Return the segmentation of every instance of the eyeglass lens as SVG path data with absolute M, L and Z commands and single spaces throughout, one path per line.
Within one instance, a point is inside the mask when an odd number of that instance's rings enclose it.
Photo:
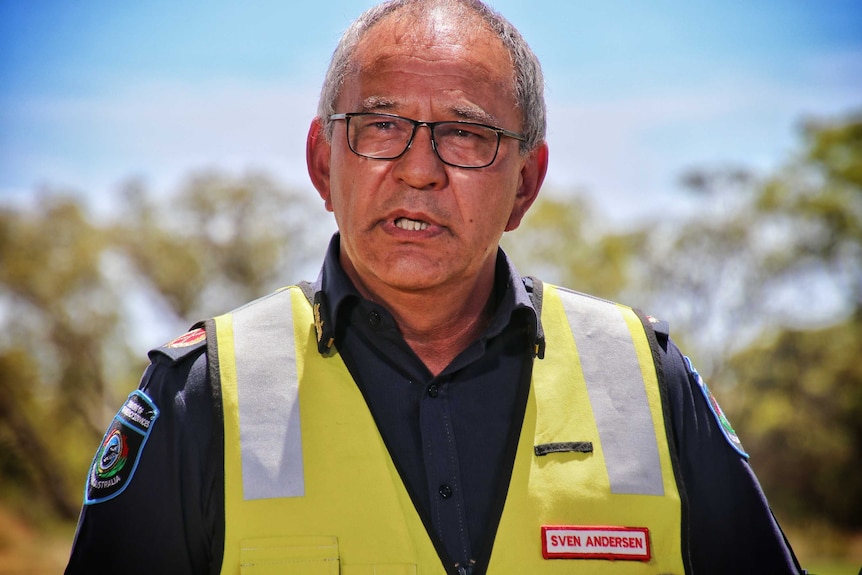
M 432 136 L 440 159 L 447 163 L 464 167 L 480 167 L 490 164 L 496 156 L 499 140 L 498 132 L 485 126 L 463 122 L 443 122 L 434 124 Z M 352 150 L 357 154 L 372 158 L 383 159 L 396 158 L 405 152 L 414 134 L 415 124 L 408 119 L 383 115 L 370 114 L 351 117 L 348 123 L 348 139 Z

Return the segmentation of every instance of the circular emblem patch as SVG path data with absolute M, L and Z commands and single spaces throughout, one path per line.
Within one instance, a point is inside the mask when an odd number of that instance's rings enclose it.
M 710 411 L 715 418 L 723 435 L 729 444 L 741 455 L 747 459 L 749 456 L 745 450 L 739 438 L 727 417 L 704 380 L 693 366 L 689 357 L 684 357 L 690 371 L 694 377 L 706 401 Z
M 96 475 L 101 479 L 107 479 L 115 475 L 122 470 L 126 463 L 128 455 L 128 444 L 122 432 L 118 429 L 114 429 L 106 438 L 102 444 L 97 464 Z
M 130 482 L 135 472 L 144 446 L 159 415 L 159 411 L 151 399 L 142 390 L 135 390 L 127 399 L 111 423 L 99 445 L 92 463 L 85 490 L 84 503 L 89 505 L 108 500 L 120 494 Z

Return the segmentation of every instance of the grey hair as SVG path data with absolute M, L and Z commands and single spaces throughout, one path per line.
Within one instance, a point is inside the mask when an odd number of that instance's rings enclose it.
M 546 109 L 544 97 L 544 81 L 540 63 L 518 30 L 500 14 L 479 0 L 389 0 L 367 10 L 346 29 L 333 54 L 323 85 L 318 106 L 318 115 L 321 120 L 327 138 L 331 138 L 333 122 L 328 117 L 336 112 L 335 103 L 339 96 L 345 79 L 351 68 L 356 50 L 361 40 L 370 29 L 386 17 L 403 8 L 412 8 L 418 12 L 431 3 L 443 5 L 457 12 L 467 11 L 478 15 L 499 38 L 509 53 L 514 68 L 514 94 L 517 105 L 522 111 L 523 132 L 526 139 L 520 145 L 521 154 L 533 150 L 543 142 L 546 134 Z

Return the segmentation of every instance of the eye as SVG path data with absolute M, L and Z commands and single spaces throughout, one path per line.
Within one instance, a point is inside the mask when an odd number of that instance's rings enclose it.
M 479 127 L 459 125 L 461 126 L 455 126 L 452 131 L 452 136 L 463 139 L 475 139 L 484 137 L 484 129 Z
M 437 135 L 440 139 L 447 140 L 451 142 L 468 143 L 480 143 L 495 139 L 496 133 L 483 126 L 466 123 L 439 124 Z
M 409 131 L 412 126 L 398 118 L 381 115 L 366 115 L 364 116 L 358 116 L 355 126 L 357 130 L 357 134 L 364 138 L 372 137 L 377 138 L 383 137 L 390 138 L 403 138 Z
M 375 121 L 371 123 L 369 127 L 379 131 L 390 131 L 395 128 L 394 122 L 386 120 L 378 120 L 380 121 Z

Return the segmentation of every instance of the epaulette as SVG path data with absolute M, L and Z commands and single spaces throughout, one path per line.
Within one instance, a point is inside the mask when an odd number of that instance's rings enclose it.
M 667 321 L 661 320 L 647 314 L 646 317 L 649 322 L 657 336 L 658 337 L 666 342 L 669 338 L 669 324 Z
M 302 281 L 297 284 L 306 298 L 312 306 L 315 330 L 317 338 L 318 348 L 319 353 L 323 355 L 327 355 L 332 351 L 332 347 L 334 343 L 334 333 L 332 329 L 332 323 L 326 294 L 320 288 L 320 282 L 312 283 L 306 281 Z
M 159 355 L 167 357 L 172 363 L 176 363 L 200 349 L 206 346 L 206 341 L 207 337 L 203 322 L 199 322 L 191 327 L 189 331 L 182 335 L 161 346 L 150 351 L 149 354 L 151 361 L 155 361 L 155 355 Z

